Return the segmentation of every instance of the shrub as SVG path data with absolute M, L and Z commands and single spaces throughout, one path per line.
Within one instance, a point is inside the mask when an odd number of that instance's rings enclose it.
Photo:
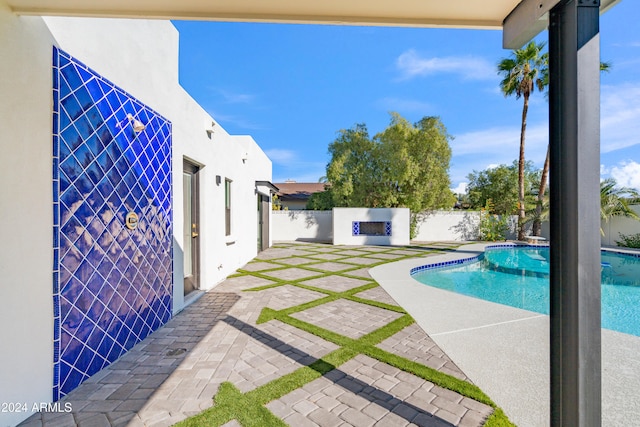
M 620 233 L 619 234 L 621 240 L 617 241 L 616 242 L 617 245 L 623 247 L 636 248 L 640 248 L 640 233 L 638 233 L 630 235 L 624 235 Z
M 490 198 L 486 202 L 485 206 L 480 213 L 480 223 L 479 227 L 480 237 L 481 240 L 490 241 L 506 240 L 506 236 L 508 229 L 507 221 L 508 215 L 498 215 L 489 213 L 493 210 L 493 203 Z

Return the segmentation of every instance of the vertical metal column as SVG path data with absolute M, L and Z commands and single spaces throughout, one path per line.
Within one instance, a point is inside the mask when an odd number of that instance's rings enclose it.
M 599 13 L 600 0 L 563 0 L 551 10 L 549 26 L 550 82 L 549 90 L 550 110 L 551 311 L 551 426 L 601 426 L 601 317 L 599 183 L 600 146 Z

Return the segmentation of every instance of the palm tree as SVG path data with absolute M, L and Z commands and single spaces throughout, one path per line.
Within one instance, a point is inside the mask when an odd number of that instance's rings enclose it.
M 546 218 L 543 212 L 545 201 L 545 195 L 549 166 L 549 145 L 547 145 L 547 152 L 542 171 L 536 203 L 535 213 L 533 215 L 534 218 L 532 228 L 532 235 L 540 237 L 542 220 Z M 543 78 L 543 86 L 547 87 L 549 83 L 548 64 L 547 62 L 541 71 Z M 600 71 L 609 73 L 611 66 L 610 62 L 600 62 Z
M 524 240 L 525 236 L 524 230 L 525 222 L 525 179 L 524 175 L 525 163 L 525 144 L 526 122 L 530 95 L 537 89 L 542 92 L 548 79 L 545 74 L 548 73 L 548 53 L 542 53 L 545 43 L 536 43 L 532 41 L 521 49 L 514 50 L 509 58 L 502 59 L 498 64 L 498 73 L 504 76 L 499 86 L 505 96 L 515 95 L 516 99 L 523 98 L 523 105 L 521 127 L 518 179 L 519 188 L 518 219 L 519 224 L 518 235 L 518 240 Z
M 628 187 L 616 187 L 616 180 L 611 177 L 600 182 L 600 191 L 601 205 L 600 214 L 601 220 L 608 222 L 613 216 L 621 216 L 631 218 L 640 221 L 640 217 L 630 208 L 629 202 L 633 199 L 640 197 L 640 192 Z M 601 234 L 604 235 L 604 231 L 601 229 Z

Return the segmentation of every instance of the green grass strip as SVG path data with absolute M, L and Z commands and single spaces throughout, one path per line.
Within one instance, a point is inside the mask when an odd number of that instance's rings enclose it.
M 354 296 L 347 296 L 344 298 L 355 302 L 372 306 L 395 312 L 402 313 L 407 313 L 402 307 L 388 304 L 383 302 L 372 300 L 362 298 Z
M 431 382 L 441 387 L 455 392 L 490 406 L 495 407 L 495 403 L 476 386 L 466 381 L 454 377 L 429 367 L 386 351 L 374 346 L 370 346 L 363 349 L 363 353 L 375 359 L 383 362 Z
M 342 347 L 353 347 L 356 340 L 323 328 L 289 316 L 279 315 L 276 319 L 309 333 L 313 334 Z
M 489 416 L 484 425 L 484 427 L 515 427 L 515 426 L 504 413 L 502 409 L 498 407 L 494 407 L 494 412 Z
M 330 353 L 324 357 L 307 366 L 300 368 L 293 372 L 259 387 L 254 390 L 247 393 L 251 397 L 263 405 L 271 401 L 278 399 L 334 370 L 334 369 L 357 355 L 347 348 L 340 348 Z
M 300 268 L 325 274 L 289 281 L 246 270 L 242 270 L 230 277 L 240 277 L 249 275 L 275 282 L 274 283 L 245 290 L 246 291 L 259 291 L 282 286 L 287 284 L 327 295 L 326 296 L 300 305 L 279 310 L 264 307 L 256 323 L 260 324 L 272 320 L 277 320 L 322 338 L 341 347 L 314 362 L 244 394 L 229 382 L 223 383 L 214 399 L 214 406 L 178 424 L 182 427 L 211 426 L 220 426 L 234 419 L 245 427 L 286 427 L 286 423 L 268 410 L 264 405 L 278 399 L 336 369 L 360 353 L 467 397 L 495 408 L 493 412 L 487 420 L 484 426 L 493 427 L 502 427 L 513 426 L 502 410 L 486 395 L 477 386 L 421 364 L 378 348 L 376 345 L 414 323 L 414 319 L 398 306 L 354 296 L 359 293 L 380 286 L 374 281 L 343 292 L 336 292 L 300 283 L 300 282 L 330 276 L 340 276 L 349 278 L 348 271 L 332 272 L 328 273 L 312 267 L 306 268 L 300 265 Z M 292 314 L 338 300 L 344 299 L 404 314 L 384 326 L 357 339 L 350 338 L 290 316 Z M 420 254 L 413 254 L 390 260 L 381 259 L 379 263 L 365 266 L 357 265 L 353 270 L 425 255 L 434 252 L 442 252 L 450 250 L 430 247 L 431 251 Z M 274 268 L 267 271 L 277 271 L 296 266 L 284 266 L 280 267 L 276 264 Z
M 220 386 L 219 390 L 214 399 L 214 406 L 197 415 L 180 422 L 175 426 L 184 427 L 220 426 L 234 419 L 236 419 L 243 427 L 284 427 L 288 425 L 285 422 L 276 416 L 259 402 L 251 395 L 241 393 L 234 385 L 229 382 L 225 382 Z

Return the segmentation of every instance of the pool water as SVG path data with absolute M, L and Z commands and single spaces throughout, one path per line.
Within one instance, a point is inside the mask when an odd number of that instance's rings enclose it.
M 533 247 L 515 248 L 507 248 L 487 249 L 480 261 L 459 266 L 428 269 L 414 273 L 412 277 L 422 283 L 439 288 L 486 300 L 549 315 L 549 249 Z M 602 327 L 629 334 L 640 336 L 640 257 L 607 251 L 602 251 Z

